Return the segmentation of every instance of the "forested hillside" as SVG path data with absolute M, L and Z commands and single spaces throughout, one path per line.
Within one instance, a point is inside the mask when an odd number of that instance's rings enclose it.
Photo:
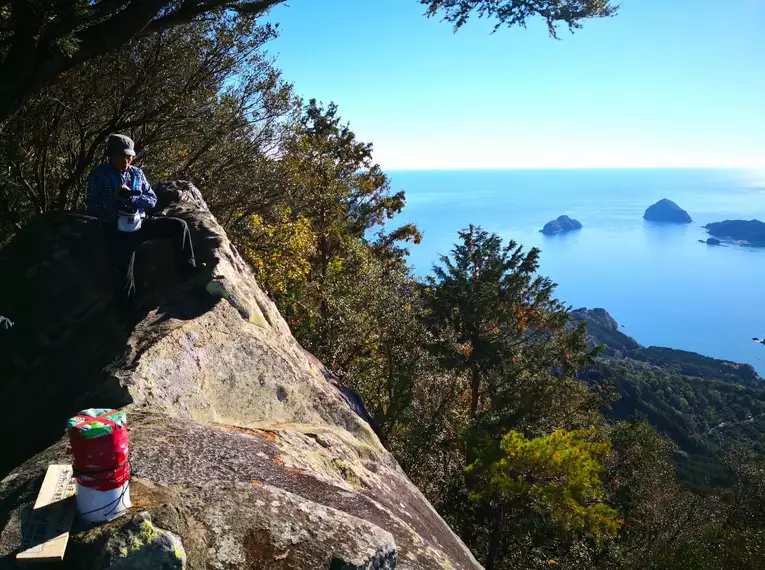
M 572 313 L 573 320 L 587 323 L 591 346 L 600 345 L 604 348 L 598 361 L 581 375 L 613 386 L 616 399 L 603 408 L 606 416 L 613 419 L 625 419 L 638 414 L 646 418 L 654 428 L 677 444 L 678 452 L 675 458 L 681 478 L 688 485 L 701 491 L 729 482 L 729 475 L 724 465 L 725 455 L 738 445 L 744 445 L 760 454 L 765 450 L 762 443 L 765 432 L 765 384 L 750 365 L 715 359 L 691 352 L 659 347 L 644 347 L 620 331 L 617 322 L 602 309 L 588 310 L 580 309 Z

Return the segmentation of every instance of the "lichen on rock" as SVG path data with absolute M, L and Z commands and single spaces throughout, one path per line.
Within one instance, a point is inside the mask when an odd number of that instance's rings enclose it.
M 185 570 L 187 558 L 181 539 L 176 535 L 168 531 L 155 527 L 148 512 L 141 512 L 110 534 L 104 545 L 99 558 L 93 566 L 93 570 L 135 570 L 146 569 Z

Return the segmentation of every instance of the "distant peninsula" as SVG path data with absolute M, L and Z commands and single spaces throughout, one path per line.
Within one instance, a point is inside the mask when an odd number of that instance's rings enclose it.
M 577 220 L 571 218 L 566 215 L 561 215 L 555 220 L 548 222 L 540 232 L 546 235 L 556 235 L 582 229 L 582 224 Z
M 570 312 L 570 316 L 574 324 L 582 322 L 587 322 L 588 342 L 592 347 L 604 345 L 603 355 L 608 357 L 625 358 L 643 362 L 658 367 L 669 373 L 711 380 L 730 382 L 741 386 L 762 388 L 763 380 L 751 365 L 713 358 L 689 351 L 654 346 L 646 347 L 640 344 L 633 338 L 620 331 L 619 323 L 604 309 L 600 308 L 591 309 L 581 308 Z M 762 339 L 751 339 L 756 342 Z
M 752 246 L 765 247 L 765 223 L 758 220 L 724 220 L 726 221 L 710 223 L 703 227 L 712 235 L 719 239 L 738 241 L 746 242 Z
M 643 216 L 645 220 L 666 223 L 676 223 L 683 224 L 692 222 L 690 215 L 673 201 L 666 199 L 662 199 L 649 207 Z

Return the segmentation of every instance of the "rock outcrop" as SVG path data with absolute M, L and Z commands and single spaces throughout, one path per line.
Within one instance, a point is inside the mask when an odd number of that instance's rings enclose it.
M 692 222 L 690 215 L 673 201 L 666 199 L 662 199 L 649 207 L 646 211 L 643 216 L 645 220 L 658 222 L 683 224 Z
M 112 532 L 102 533 L 105 538 L 101 552 L 92 567 L 105 570 L 129 570 L 135 568 L 155 568 L 165 570 L 183 570 L 187 563 L 187 557 L 180 538 L 176 535 L 155 526 L 148 512 L 142 512 L 131 519 L 120 519 L 121 525 Z M 91 534 L 98 535 L 102 534 L 99 529 Z
M 711 223 L 704 226 L 710 234 L 720 239 L 744 242 L 754 246 L 765 247 L 765 223 L 758 220 L 726 220 L 726 221 Z
M 631 352 L 642 347 L 635 339 L 621 332 L 617 322 L 604 308 L 597 308 L 591 309 L 582 308 L 571 311 L 572 322 L 578 323 L 583 322 L 587 323 L 588 342 L 591 347 L 604 345 L 606 355 L 612 355 L 618 352 L 623 355 L 627 355 Z
M 164 552 L 175 536 L 182 542 L 189 569 L 468 569 L 481 567 L 387 452 L 369 424 L 362 403 L 338 383 L 325 367 L 299 346 L 273 304 L 260 289 L 195 188 L 186 182 L 158 186 L 161 212 L 187 219 L 199 260 L 208 266 L 204 282 L 181 283 L 173 276 L 172 247 L 161 240 L 144 245 L 138 255 L 139 293 L 150 310 L 136 326 L 124 326 L 114 313 L 108 261 L 99 224 L 88 216 L 75 213 L 50 213 L 35 220 L 0 253 L 0 313 L 16 323 L 0 337 L 0 426 L 4 441 L 0 467 L 0 568 L 11 568 L 20 540 L 21 524 L 35 498 L 47 464 L 70 461 L 62 434 L 65 419 L 84 407 L 127 407 L 131 441 L 132 497 L 135 512 L 145 512 L 164 538 L 155 544 L 154 555 Z M 92 529 L 74 527 L 63 568 L 107 568 L 106 557 L 130 531 L 127 518 Z
M 546 235 L 554 235 L 582 229 L 582 224 L 577 220 L 571 218 L 566 215 L 561 215 L 555 220 L 548 222 L 540 232 Z

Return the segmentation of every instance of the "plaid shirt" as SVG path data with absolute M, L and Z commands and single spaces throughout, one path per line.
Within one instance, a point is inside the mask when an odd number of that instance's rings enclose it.
M 138 212 L 144 218 L 146 209 L 154 208 L 157 202 L 157 198 L 141 169 L 131 165 L 126 172 L 119 172 L 108 162 L 95 168 L 88 179 L 87 190 L 87 201 L 88 211 L 103 221 L 111 223 L 116 223 L 118 209 L 125 212 Z M 133 182 L 133 177 L 137 177 L 136 184 L 136 189 L 141 191 L 141 195 L 131 197 L 129 203 L 125 204 L 118 202 L 115 196 L 117 180 L 122 184 L 132 188 Z

